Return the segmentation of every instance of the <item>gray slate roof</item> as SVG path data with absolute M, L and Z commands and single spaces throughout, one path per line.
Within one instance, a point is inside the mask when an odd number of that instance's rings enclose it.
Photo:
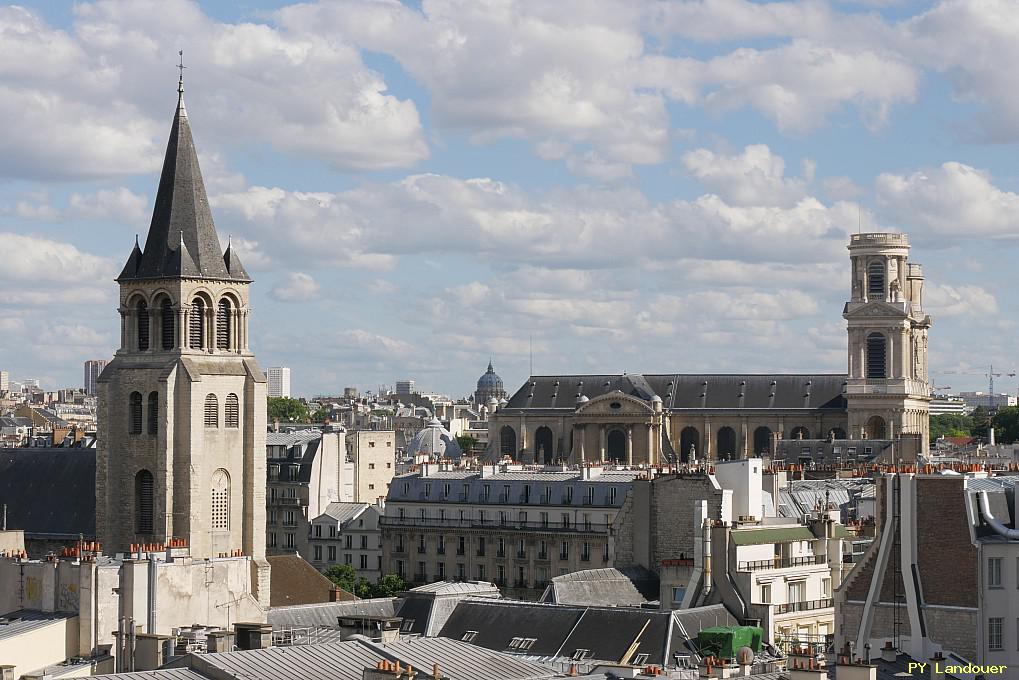
M 629 578 L 614 568 L 582 570 L 559 576 L 553 578 L 543 601 L 559 604 L 590 606 L 639 606 L 645 602 L 644 598 L 637 590 Z
M 647 402 L 657 395 L 662 399 L 664 410 L 701 409 L 825 409 L 844 410 L 846 406 L 843 390 L 846 380 L 846 374 L 645 374 L 623 374 L 619 375 L 566 375 L 532 376 L 517 390 L 503 410 L 528 409 L 553 409 L 576 410 L 578 396 L 593 398 L 618 390 Z
M 615 663 L 624 657 L 631 661 L 638 654 L 649 654 L 646 663 L 661 664 L 672 661 L 673 653 L 690 654 L 694 652 L 693 643 L 700 629 L 716 625 L 735 625 L 735 618 L 721 605 L 674 611 L 628 607 L 590 607 L 546 604 L 518 601 L 471 599 L 460 602 L 438 635 L 455 640 L 469 638 L 472 644 L 498 651 L 507 651 L 513 638 L 522 637 L 535 639 L 526 651 L 527 656 L 552 660 L 570 659 L 578 649 L 590 650 L 585 662 L 596 660 Z
M 8 528 L 25 530 L 26 535 L 49 535 L 76 538 L 81 534 L 88 538 L 95 537 L 95 482 L 96 450 L 88 448 L 0 448 L 0 504 L 6 504 Z
M 189 277 L 247 281 L 251 280 L 231 247 L 223 254 L 213 220 L 181 92 L 178 102 L 168 142 L 148 234 L 143 252 L 136 244 L 118 280 Z
M 461 642 L 439 638 L 420 638 L 384 644 L 375 643 L 356 635 L 348 641 L 200 655 L 190 654 L 168 664 L 173 668 L 190 668 L 207 677 L 252 680 L 361 680 L 364 669 L 374 667 L 381 660 L 399 661 L 403 666 L 411 665 L 417 669 L 430 670 L 434 663 L 439 663 L 442 674 L 454 680 L 534 680 L 553 677 L 556 673 L 552 669 L 511 656 L 497 653 Z M 150 680 L 173 680 L 155 670 Z
M 277 630 L 288 628 L 313 627 L 336 628 L 340 617 L 349 617 L 354 618 L 368 616 L 375 618 L 390 618 L 395 616 L 398 600 L 394 598 L 376 598 L 369 599 L 295 606 L 271 607 L 268 613 L 268 622 Z
M 322 514 L 328 516 L 337 521 L 340 525 L 352 519 L 369 507 L 368 503 L 348 502 L 331 502 L 326 507 Z

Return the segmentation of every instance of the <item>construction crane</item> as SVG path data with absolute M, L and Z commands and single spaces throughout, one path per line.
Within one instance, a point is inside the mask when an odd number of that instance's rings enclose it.
M 1018 374 L 1013 370 L 1005 372 L 994 372 L 993 365 L 989 365 L 989 369 L 987 372 L 975 371 L 945 371 L 941 374 L 970 375 L 982 375 L 988 379 L 988 411 L 994 411 L 994 379 L 997 377 L 1014 377 Z

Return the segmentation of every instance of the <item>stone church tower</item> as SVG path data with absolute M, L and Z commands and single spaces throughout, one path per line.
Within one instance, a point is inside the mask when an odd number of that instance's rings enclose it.
M 266 416 L 266 379 L 248 347 L 249 277 L 230 246 L 223 252 L 213 221 L 186 112 L 181 85 L 144 251 L 136 244 L 117 280 L 120 286 L 121 346 L 99 380 L 99 432 L 96 478 L 98 536 L 107 555 L 127 551 L 132 543 L 166 543 L 170 538 L 186 539 L 193 558 L 213 558 L 239 551 L 251 559 L 253 594 L 267 605 L 269 566 L 265 560 Z
M 848 324 L 848 381 L 847 385 L 848 431 L 849 438 L 892 439 L 902 434 L 920 434 L 922 449 L 925 453 L 928 447 L 930 388 L 927 366 L 927 341 L 931 320 L 922 308 L 923 275 L 921 265 L 908 262 L 909 243 L 906 234 L 888 233 L 863 233 L 852 235 L 849 248 L 852 267 L 852 294 L 842 313 Z

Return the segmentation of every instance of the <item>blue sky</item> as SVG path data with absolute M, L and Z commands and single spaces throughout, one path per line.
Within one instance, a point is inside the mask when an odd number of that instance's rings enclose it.
M 512 390 L 526 378 L 532 345 L 535 372 L 698 371 L 844 371 L 845 333 L 840 311 L 848 290 L 846 240 L 855 229 L 907 231 L 927 275 L 925 304 L 935 319 L 930 348 L 934 384 L 960 390 L 986 387 L 985 366 L 1013 370 L 1015 228 L 1019 213 L 1019 73 L 1002 65 L 1019 63 L 1019 9 L 1009 0 L 914 2 L 587 1 L 521 2 L 490 0 L 194 3 L 127 1 L 0 6 L 0 275 L 0 369 L 56 387 L 80 384 L 82 360 L 113 355 L 118 336 L 114 282 L 137 232 L 144 238 L 175 98 L 177 49 L 184 49 L 187 104 L 221 239 L 231 236 L 253 278 L 252 344 L 262 365 L 290 365 L 296 393 L 310 395 L 413 378 L 425 389 L 467 395 L 490 357 Z

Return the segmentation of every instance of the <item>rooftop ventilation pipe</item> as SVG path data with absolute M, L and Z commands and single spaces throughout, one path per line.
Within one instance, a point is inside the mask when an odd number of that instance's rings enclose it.
M 980 511 L 988 525 L 997 533 L 1009 540 L 1019 541 L 1019 529 L 1013 529 L 1009 528 L 999 520 L 994 517 L 990 509 L 988 491 L 980 491 L 979 494 Z

